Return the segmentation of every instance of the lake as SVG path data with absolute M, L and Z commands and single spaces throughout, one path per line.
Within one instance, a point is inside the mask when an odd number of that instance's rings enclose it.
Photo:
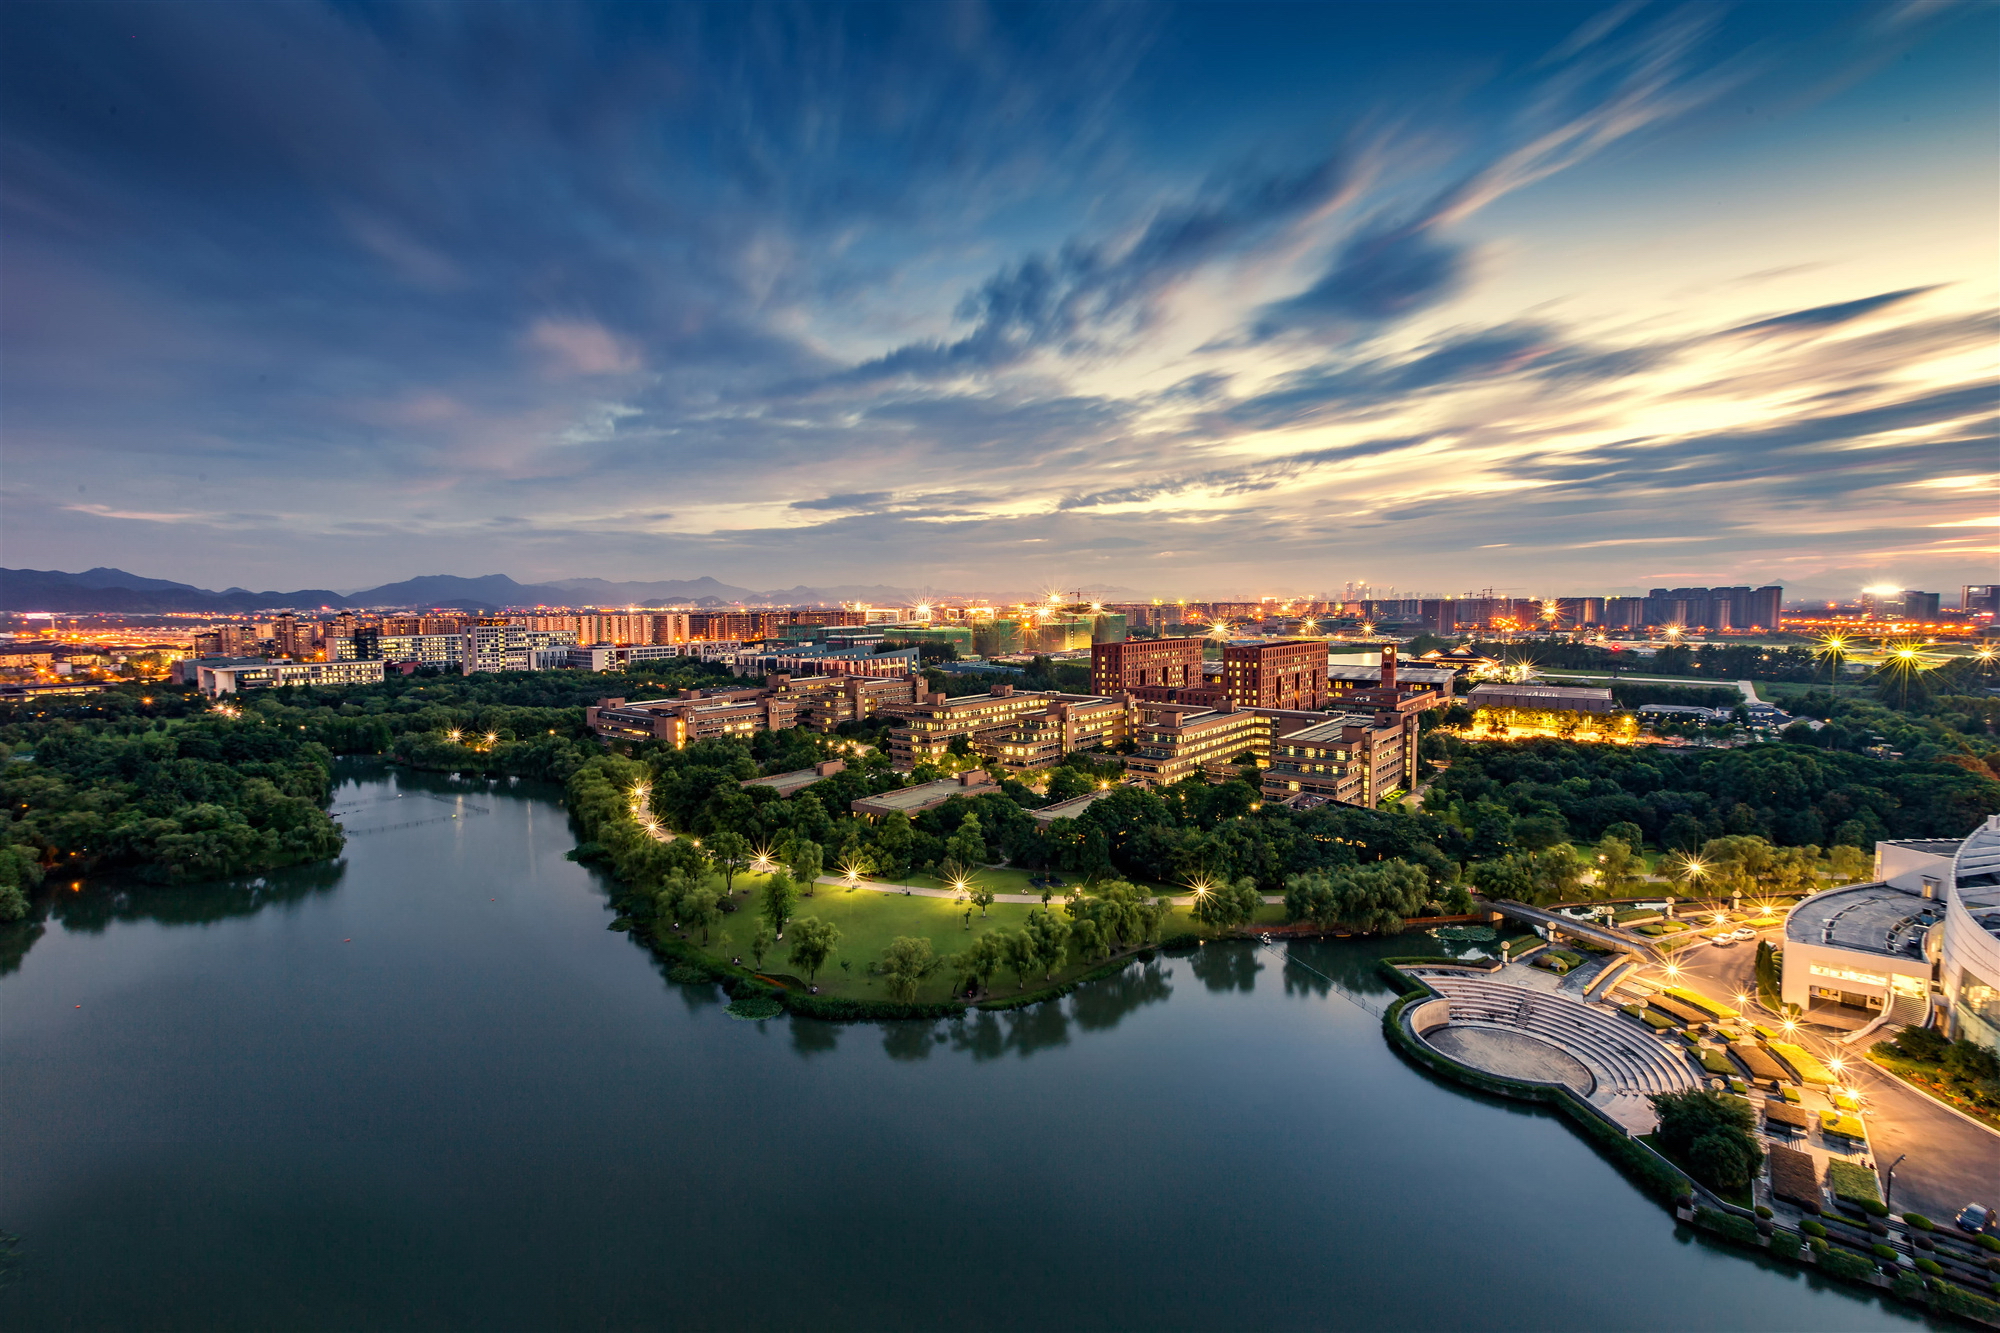
M 0 1227 L 21 1237 L 14 1281 L 0 1293 L 6 1329 L 809 1329 L 1868 1329 L 1923 1326 L 1921 1315 L 1693 1236 L 1550 1114 L 1445 1086 L 1400 1061 L 1380 1035 L 1373 956 L 1411 951 L 1409 942 L 1324 942 L 1280 952 L 1244 943 L 1132 967 L 1061 1002 L 958 1022 L 849 1025 L 729 1019 L 718 989 L 672 985 L 645 950 L 612 931 L 603 880 L 563 856 L 574 840 L 553 789 L 415 774 L 347 761 L 334 807 L 352 834 L 341 864 L 176 892 L 65 886 L 43 933 L 0 981 Z

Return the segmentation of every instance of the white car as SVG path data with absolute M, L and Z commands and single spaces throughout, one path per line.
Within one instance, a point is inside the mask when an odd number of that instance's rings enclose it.
M 1740 941 L 1745 941 L 1757 938 L 1758 932 L 1754 929 L 1746 926 L 1738 928 L 1731 933 L 1731 937 Z
M 1719 933 L 1708 937 L 1709 943 L 1715 947 L 1729 947 L 1734 945 L 1737 941 L 1736 937 L 1729 933 Z

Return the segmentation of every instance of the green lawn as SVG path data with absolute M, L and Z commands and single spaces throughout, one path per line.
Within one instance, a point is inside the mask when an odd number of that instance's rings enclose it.
M 812 896 L 798 898 L 795 916 L 811 916 L 834 923 L 842 933 L 836 951 L 816 979 L 823 995 L 880 1000 L 890 999 L 885 979 L 869 975 L 869 968 L 897 936 L 928 937 L 939 957 L 957 953 L 977 935 L 991 931 L 1018 929 L 1037 904 L 994 904 L 984 916 L 974 911 L 968 928 L 963 910 L 948 899 L 819 885 Z M 737 874 L 735 900 L 740 910 L 724 916 L 711 935 L 707 950 L 725 960 L 739 958 L 751 966 L 750 942 L 762 918 L 760 911 L 765 875 Z M 915 997 L 922 1003 L 948 1000 L 958 980 L 947 965 L 927 979 Z M 1050 984 L 1033 975 L 1025 988 L 1017 986 L 1013 973 L 1004 969 L 993 978 L 993 997 L 1003 998 Z M 787 943 L 780 941 L 764 959 L 764 972 L 804 976 L 786 955 Z M 1163 926 L 1162 937 L 1202 930 L 1184 909 L 1175 908 Z M 1277 924 L 1283 920 L 1282 904 L 1265 904 L 1256 915 L 1255 924 Z M 1087 969 L 1073 958 L 1055 980 L 1062 981 Z M 991 875 L 1021 875 L 1025 893 L 1025 871 L 986 871 Z
M 1029 883 L 1031 875 L 1038 873 L 1014 868 L 980 867 L 974 876 L 975 880 L 998 893 L 1034 895 L 1038 897 L 1044 890 Z M 924 888 L 950 888 L 946 882 L 934 876 L 912 873 L 888 882 Z M 1186 896 L 1189 890 L 1147 881 L 1130 881 L 1150 895 Z M 1073 887 L 1082 886 L 1082 876 L 1054 871 L 1064 882 L 1064 886 L 1054 891 L 1053 898 L 1058 901 Z

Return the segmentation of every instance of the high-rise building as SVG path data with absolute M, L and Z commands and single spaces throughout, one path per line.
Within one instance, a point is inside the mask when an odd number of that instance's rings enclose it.
M 2000 616 L 2000 584 L 1962 586 L 1960 607 L 1968 614 Z
M 1935 622 L 1939 616 L 1941 601 L 1941 593 L 1911 590 L 1903 590 L 1903 618 L 1910 621 Z

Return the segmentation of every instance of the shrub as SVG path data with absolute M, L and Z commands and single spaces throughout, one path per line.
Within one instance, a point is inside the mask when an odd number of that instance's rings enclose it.
M 1769 1220 L 1774 1217 L 1773 1210 L 1767 1206 L 1763 1205 L 1757 1205 L 1755 1209 L 1756 1215 L 1760 1218 Z
M 1776 1229 L 1770 1235 L 1769 1250 L 1774 1256 L 1787 1259 L 1795 1259 L 1801 1250 L 1801 1238 L 1795 1233 L 1781 1229 Z
M 1803 1221 L 1800 1226 L 1801 1231 L 1814 1238 L 1824 1238 L 1827 1233 L 1826 1227 L 1820 1222 L 1808 1219 Z
M 1915 1266 L 1920 1272 L 1933 1277 L 1941 1277 L 1944 1272 L 1943 1267 L 1933 1260 L 1928 1258 L 1919 1257 L 1915 1261 Z
M 1968 1291 L 1950 1282 L 1932 1283 L 1931 1293 L 1939 1309 L 1971 1320 L 1991 1325 L 2000 1325 L 2000 1303 Z
M 678 984 L 696 984 L 712 980 L 705 970 L 691 964 L 681 963 L 669 969 L 667 975 L 669 981 Z
M 1808 1245 L 1815 1254 L 1824 1255 L 1829 1251 L 1829 1243 L 1822 1235 L 1809 1240 Z
M 1897 1251 L 1887 1244 L 1877 1243 L 1870 1246 L 1870 1250 L 1879 1260 L 1894 1261 L 1898 1258 Z
M 1912 1212 L 1907 1212 L 1902 1215 L 1902 1220 L 1908 1225 L 1916 1230 L 1928 1232 L 1935 1229 L 1934 1223 L 1924 1215 Z
M 1876 1270 L 1876 1265 L 1868 1259 L 1845 1250 L 1829 1248 L 1820 1252 L 1820 1268 L 1831 1276 L 1855 1280 L 1868 1280 Z
M 1879 1200 L 1865 1200 L 1862 1205 L 1863 1209 L 1872 1217 L 1879 1218 L 1887 1216 L 1888 1208 Z
M 1988 1234 L 1980 1234 L 1973 1237 L 1974 1243 L 1983 1249 L 1993 1252 L 2000 1253 L 2000 1239 Z

